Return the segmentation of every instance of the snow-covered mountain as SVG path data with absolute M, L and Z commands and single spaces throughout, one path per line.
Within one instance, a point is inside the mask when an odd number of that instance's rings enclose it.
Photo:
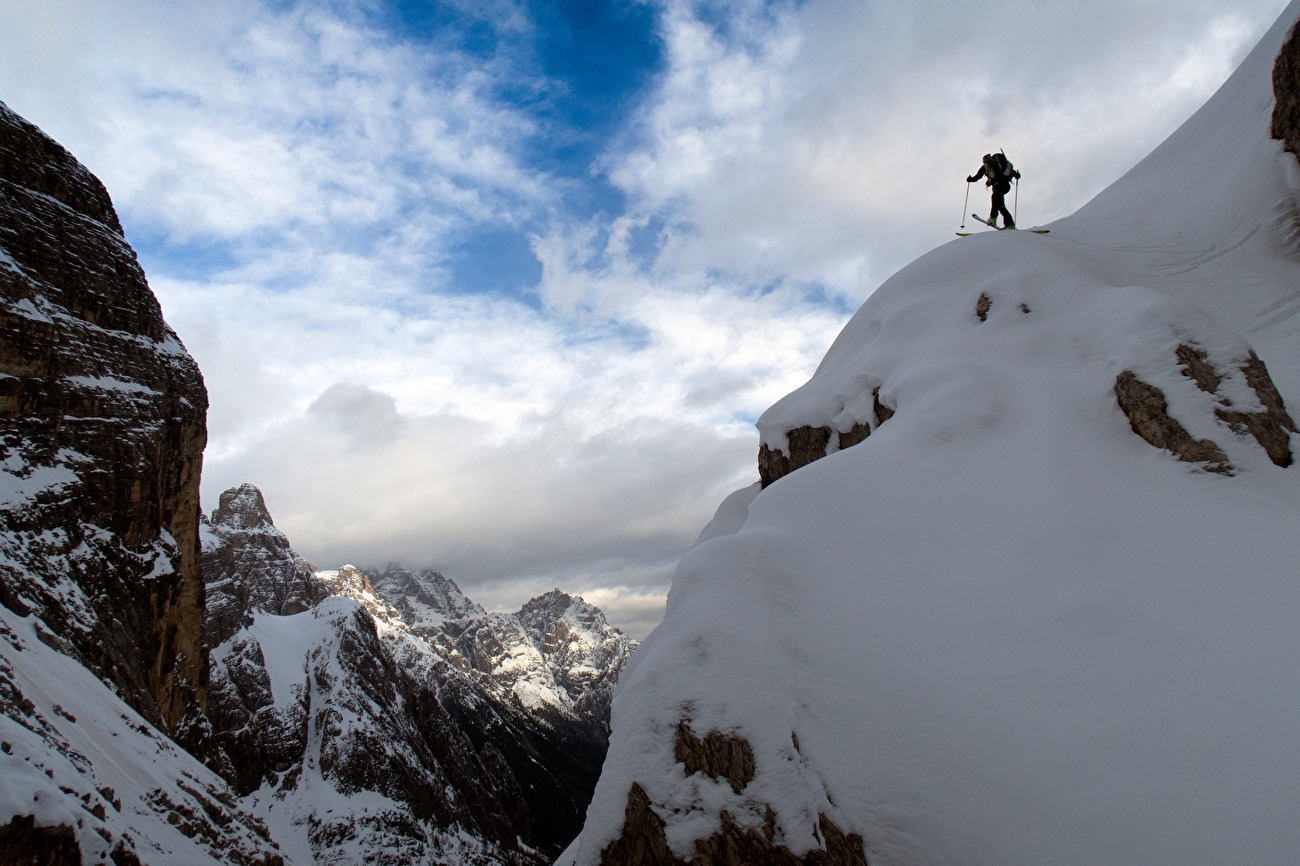
M 1140 165 L 1047 235 L 988 231 L 931 251 L 881 285 L 847 324 L 810 381 L 759 419 L 763 481 L 728 498 L 676 572 L 665 618 L 625 671 L 614 704 L 610 750 L 584 830 L 560 864 L 799 863 L 862 864 L 1290 864 L 1300 849 L 1300 696 L 1293 663 L 1300 652 L 1300 473 L 1293 410 L 1300 405 L 1300 164 L 1269 131 L 1275 104 L 1281 107 L 1277 138 L 1300 142 L 1300 46 L 1289 40 L 1300 6 L 1294 2 L 1218 94 Z
M 259 490 L 248 484 L 226 492 L 205 528 L 203 556 L 216 617 L 240 624 L 214 647 L 211 658 L 211 714 L 216 735 L 234 769 L 237 790 L 251 810 L 266 817 L 271 834 L 291 862 L 548 863 L 577 832 L 603 756 L 612 683 L 636 644 L 606 623 L 599 610 L 557 590 L 532 600 L 517 614 L 490 613 L 468 599 L 453 581 L 434 571 L 414 572 L 396 564 L 367 572 L 351 566 L 314 573 L 274 526 Z

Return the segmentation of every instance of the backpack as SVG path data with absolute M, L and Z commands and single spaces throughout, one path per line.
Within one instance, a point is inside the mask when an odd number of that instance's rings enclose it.
M 989 185 L 1002 181 L 1010 181 L 1013 169 L 1012 165 L 1002 152 L 990 154 L 985 163 L 985 172 Z

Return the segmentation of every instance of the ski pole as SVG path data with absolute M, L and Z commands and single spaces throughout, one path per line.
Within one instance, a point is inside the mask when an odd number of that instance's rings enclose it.
M 1018 219 L 1018 194 L 1019 178 L 1015 178 L 1015 191 L 1013 199 L 1013 222 L 1016 226 L 1019 224 Z
M 970 181 L 967 181 L 966 196 L 964 200 L 962 212 L 962 218 L 960 228 L 965 229 L 964 221 L 966 213 L 966 206 L 967 206 L 969 197 Z

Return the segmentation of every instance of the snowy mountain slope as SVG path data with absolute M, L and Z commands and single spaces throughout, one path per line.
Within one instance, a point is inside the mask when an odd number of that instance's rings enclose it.
M 1300 443 L 1250 352 L 1255 349 L 1293 410 L 1300 402 L 1295 158 L 1269 137 L 1271 63 L 1300 13 L 1294 2 L 1218 95 L 1142 164 L 1044 237 L 1006 232 L 959 239 L 924 256 L 883 284 L 844 328 L 810 382 L 772 407 L 758 422 L 766 452 L 822 458 L 728 498 L 676 573 L 665 619 L 626 668 L 614 704 L 610 750 L 584 830 L 559 863 L 808 862 L 895 864 L 1292 863 L 1300 846 L 1299 688 L 1294 687 L 1300 605 L 1300 470 L 1289 464 Z
M 20 617 L 0 607 L 0 781 L 0 815 L 30 817 L 33 835 L 25 849 L 16 830 L 21 817 L 0 832 L 0 863 L 32 862 L 33 851 L 51 859 L 40 862 L 102 862 L 160 864 L 224 863 L 277 865 L 283 861 L 263 822 L 236 802 L 225 782 L 160 733 L 73 657 L 49 645 L 58 641 L 33 617 Z
M 1110 285 L 1138 284 L 1194 303 L 1222 325 L 1248 339 L 1268 365 L 1289 405 L 1300 408 L 1300 235 L 1300 163 L 1268 134 L 1274 102 L 1269 83 L 1274 59 L 1298 12 L 1290 7 L 1241 68 L 1208 103 L 1150 155 L 1074 215 L 1053 225 L 1055 246 L 1077 268 Z
M 605 727 L 612 683 L 635 643 L 606 624 L 599 610 L 557 591 L 533 600 L 518 614 L 487 613 L 444 575 L 390 564 L 382 573 L 348 566 L 310 576 L 323 599 L 296 613 L 282 603 L 311 601 L 302 588 L 302 561 L 273 523 L 258 489 L 247 485 L 226 492 L 210 523 L 203 556 L 212 591 L 222 600 L 222 621 L 237 624 L 211 654 L 211 712 L 217 740 L 231 758 L 237 790 L 247 806 L 266 818 L 289 862 L 548 863 L 577 832 L 606 747 Z

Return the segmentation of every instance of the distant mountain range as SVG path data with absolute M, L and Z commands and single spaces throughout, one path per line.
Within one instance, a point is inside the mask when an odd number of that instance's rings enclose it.
M 475 853 L 493 862 L 548 863 L 576 833 L 603 757 L 613 683 L 636 643 L 608 624 L 598 609 L 557 590 L 531 600 L 516 614 L 488 613 L 442 574 L 390 565 L 382 571 L 354 568 L 314 572 L 274 525 L 258 489 L 247 484 L 224 493 L 202 534 L 212 652 L 210 713 L 223 751 L 231 757 L 238 793 L 253 798 L 279 844 L 315 855 L 369 857 L 393 863 Z

